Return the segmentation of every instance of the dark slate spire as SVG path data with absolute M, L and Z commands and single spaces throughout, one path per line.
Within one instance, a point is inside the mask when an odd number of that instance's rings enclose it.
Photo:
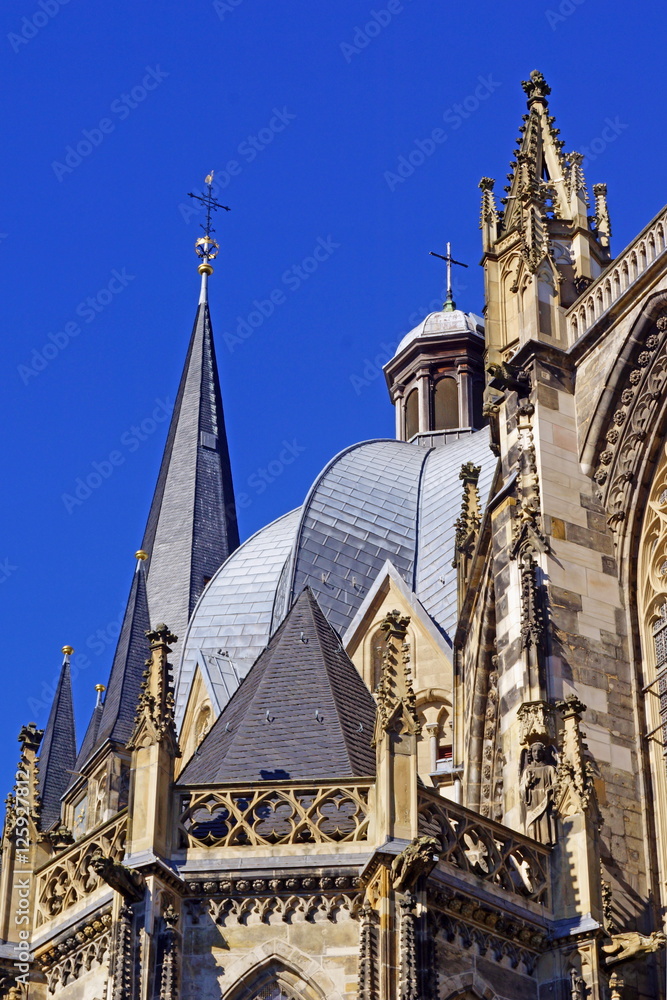
M 99 699 L 94 708 L 79 751 L 71 780 L 68 784 L 73 784 L 78 776 L 78 773 L 86 762 L 90 757 L 97 744 L 97 736 L 103 711 L 103 704 Z
M 49 830 L 60 820 L 61 810 L 60 800 L 69 785 L 76 759 L 76 741 L 72 697 L 70 666 L 71 647 L 63 647 L 65 656 L 40 750 L 38 770 L 38 789 L 41 801 L 41 830 Z
M 373 775 L 375 771 L 375 755 L 371 748 L 376 705 L 309 588 L 304 589 L 291 610 L 179 777 L 179 784 L 207 782 L 254 782 L 264 780 L 323 779 Z
M 192 610 L 205 584 L 239 543 L 231 470 L 206 287 L 208 271 L 202 274 L 202 292 L 175 404 L 157 484 L 150 511 L 142 547 L 148 554 L 148 592 L 151 609 L 182 639 Z
M 131 734 L 138 703 L 148 650 L 148 646 L 145 633 L 150 627 L 145 574 L 143 552 L 137 554 L 138 560 L 112 666 L 104 703 L 97 727 L 97 732 L 93 745 L 95 749 L 108 740 L 124 744 Z M 89 726 L 89 733 L 95 721 L 95 714 Z M 80 764 L 85 763 L 80 752 Z

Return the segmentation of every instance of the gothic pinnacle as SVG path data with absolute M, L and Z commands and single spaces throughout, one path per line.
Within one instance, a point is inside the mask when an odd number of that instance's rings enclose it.
M 530 107 L 532 103 L 538 101 L 546 105 L 547 103 L 546 97 L 551 93 L 551 89 L 548 85 L 542 73 L 537 70 L 532 70 L 529 81 L 522 81 L 522 86 L 528 98 L 528 106 Z

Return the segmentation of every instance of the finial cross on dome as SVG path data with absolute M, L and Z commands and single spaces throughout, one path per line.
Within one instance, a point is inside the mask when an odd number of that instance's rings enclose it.
M 442 255 L 431 251 L 429 254 L 446 262 L 447 268 L 447 295 L 445 303 L 443 305 L 443 311 L 454 311 L 456 307 L 453 297 L 452 288 L 452 274 L 451 270 L 452 264 L 468 268 L 467 264 L 458 261 L 453 258 L 451 254 L 451 243 L 447 241 L 446 248 L 446 255 Z
M 206 268 L 206 273 L 213 273 L 209 261 L 217 256 L 220 246 L 211 234 L 215 231 L 212 225 L 212 213 L 220 209 L 230 211 L 229 207 L 223 205 L 213 198 L 212 191 L 214 172 L 212 171 L 205 177 L 206 195 L 198 195 L 189 191 L 188 196 L 201 203 L 206 211 L 206 221 L 200 225 L 204 233 L 203 237 L 197 239 L 195 246 L 195 251 L 202 261 L 199 269 L 202 274 L 202 268 Z

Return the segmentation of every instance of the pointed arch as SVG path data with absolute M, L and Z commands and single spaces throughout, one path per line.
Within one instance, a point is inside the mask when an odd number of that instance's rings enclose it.
M 229 980 L 230 985 L 222 994 L 221 1000 L 253 1000 L 261 994 L 262 990 L 272 983 L 285 990 L 286 995 L 301 1000 L 342 1000 L 342 996 L 321 966 L 299 949 L 278 939 L 274 939 L 256 947 L 231 966 L 225 978 Z
M 639 316 L 629 331 L 619 351 L 615 362 L 607 374 L 604 387 L 600 394 L 583 441 L 580 458 L 584 471 L 591 475 L 594 470 L 596 457 L 607 448 L 606 433 L 613 424 L 613 415 L 617 408 L 622 391 L 626 386 L 630 372 L 634 365 L 634 357 L 643 347 L 647 338 L 658 318 L 667 308 L 667 292 L 659 291 L 646 301 Z
M 439 994 L 446 1000 L 501 1000 L 498 994 L 488 981 L 477 972 L 470 971 L 441 979 Z

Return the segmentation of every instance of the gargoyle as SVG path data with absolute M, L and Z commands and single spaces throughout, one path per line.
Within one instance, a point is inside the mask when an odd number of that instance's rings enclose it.
M 433 868 L 437 862 L 440 851 L 439 843 L 435 838 L 427 836 L 415 837 L 407 847 L 393 861 L 391 871 L 392 884 L 395 890 L 405 892 L 411 889 L 422 874 L 428 874 Z
M 606 959 L 607 965 L 613 964 L 633 958 L 639 955 L 655 952 L 664 947 L 667 941 L 666 935 L 660 931 L 656 931 L 647 936 L 634 931 L 611 935 L 612 943 L 601 947 L 610 956 Z
M 55 850 L 60 850 L 74 843 L 74 838 L 70 829 L 61 823 L 58 827 L 47 832 L 44 836 Z
M 144 877 L 141 872 L 118 863 L 114 862 L 111 858 L 104 856 L 100 851 L 92 856 L 89 866 L 97 875 L 115 890 L 120 893 L 128 904 L 138 902 L 143 898 L 146 885 Z

